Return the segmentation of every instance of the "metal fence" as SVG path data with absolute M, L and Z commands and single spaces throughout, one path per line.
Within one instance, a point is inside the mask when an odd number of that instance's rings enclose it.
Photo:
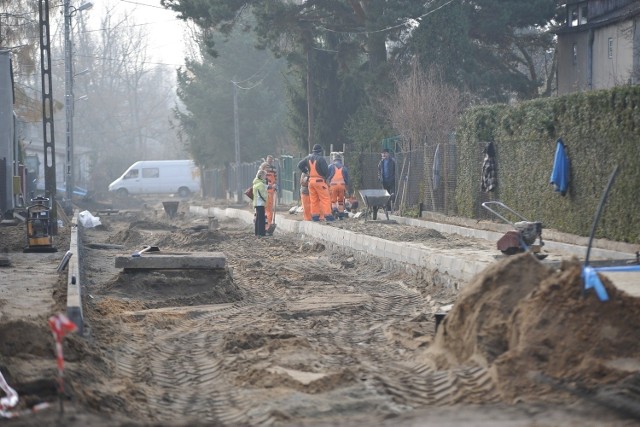
M 456 212 L 455 196 L 457 164 L 457 147 L 452 142 L 433 145 L 425 145 L 407 152 L 399 152 L 394 155 L 396 163 L 396 193 L 394 210 L 402 214 L 409 210 L 415 211 L 422 210 L 452 215 Z M 242 192 L 250 186 L 262 161 L 242 163 L 238 172 L 235 164 L 215 169 L 205 170 L 203 176 L 203 196 L 219 199 L 243 200 Z M 299 202 L 299 186 L 300 172 L 297 167 L 301 157 L 283 154 L 277 158 L 279 192 L 278 203 L 285 205 L 291 205 Z M 351 170 L 358 168 L 359 182 L 352 182 L 351 190 L 381 189 L 382 185 L 378 180 L 378 164 L 381 158 L 379 153 L 361 153 L 355 158 L 347 156 L 345 165 Z M 325 156 L 326 161 L 330 163 L 330 156 Z M 359 163 L 350 166 L 354 161 Z
M 455 199 L 457 160 L 457 154 L 456 145 L 452 143 L 444 143 L 433 146 L 424 146 L 405 152 L 398 152 L 393 156 L 396 162 L 396 194 L 394 206 L 394 210 L 402 213 L 408 210 L 424 210 L 447 214 L 455 214 Z M 379 189 L 383 186 L 378 180 L 378 164 L 381 158 L 379 153 L 366 153 L 358 156 L 360 175 L 360 182 L 355 185 L 358 189 Z

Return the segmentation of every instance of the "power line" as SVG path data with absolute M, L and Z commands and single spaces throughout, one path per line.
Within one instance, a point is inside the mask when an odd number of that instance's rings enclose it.
M 269 64 L 272 60 L 273 59 L 269 59 L 263 63 L 254 74 L 247 78 L 243 80 L 233 82 L 231 82 L 235 84 L 238 83 L 244 83 L 252 79 L 260 73 L 264 67 Z
M 268 70 L 264 76 L 258 81 L 254 84 L 248 87 L 242 86 L 238 83 L 243 83 L 248 81 L 256 76 L 266 65 L 274 62 L 273 57 L 267 61 L 250 77 L 244 80 L 240 81 L 230 81 L 233 85 L 242 90 L 250 90 L 262 84 L 264 80 L 268 77 L 275 68 L 275 66 L 270 70 Z
M 391 30 L 406 26 L 412 21 L 417 21 L 425 17 L 434 13 L 456 0 L 450 0 L 440 6 L 421 15 L 417 17 L 413 18 L 406 18 L 402 23 L 395 25 L 376 30 L 356 31 L 340 31 L 331 29 L 321 26 L 319 27 L 327 31 L 335 33 L 352 34 L 372 34 L 390 31 Z
M 143 23 L 135 24 L 128 25 L 118 26 L 118 28 L 130 28 L 149 25 L 162 24 L 174 22 L 177 20 L 173 19 L 172 20 L 160 21 Z M 93 30 L 89 30 L 79 31 L 78 33 L 80 34 L 97 32 L 113 30 L 115 28 L 113 27 L 109 28 L 101 28 Z
M 120 0 L 121 2 L 148 7 L 156 8 L 169 11 L 169 9 L 167 9 L 161 6 L 159 6 L 147 4 L 142 3 L 129 0 Z
M 119 58 L 115 58 L 102 56 L 86 55 L 81 55 L 77 54 L 74 56 L 79 57 L 91 59 L 96 59 L 110 61 L 120 61 L 123 59 Z M 184 66 L 185 64 L 166 63 L 160 62 L 143 61 L 143 64 L 163 65 L 166 66 Z

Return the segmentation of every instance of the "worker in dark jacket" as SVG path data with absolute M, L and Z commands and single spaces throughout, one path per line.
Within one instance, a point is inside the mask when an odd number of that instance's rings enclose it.
M 327 162 L 321 154 L 323 149 L 319 144 L 315 144 L 310 154 L 298 163 L 298 168 L 309 176 L 309 181 L 308 185 L 312 220 L 316 222 L 320 220 L 320 216 L 323 215 L 326 221 L 333 221 L 334 219 L 331 210 L 331 206 L 329 190 L 327 180 L 329 173 Z
M 391 195 L 387 204 L 387 210 L 391 212 L 395 196 L 395 160 L 390 155 L 389 149 L 385 148 L 382 152 L 382 158 L 378 165 L 378 179 L 382 184 L 383 188 Z

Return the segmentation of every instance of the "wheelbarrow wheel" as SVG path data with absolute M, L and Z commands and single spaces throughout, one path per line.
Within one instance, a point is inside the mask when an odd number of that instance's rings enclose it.
M 376 206 L 372 207 L 372 219 L 374 220 L 378 219 L 377 218 L 378 207 L 374 207 Z

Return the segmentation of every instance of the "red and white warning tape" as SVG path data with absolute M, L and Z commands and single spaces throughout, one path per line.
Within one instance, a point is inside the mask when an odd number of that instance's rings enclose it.
M 8 385 L 1 372 L 0 373 L 0 388 L 5 392 L 6 396 L 1 398 L 0 399 L 0 416 L 6 417 L 6 410 L 10 409 L 16 406 L 18 402 L 19 398 L 18 393 L 12 388 Z

